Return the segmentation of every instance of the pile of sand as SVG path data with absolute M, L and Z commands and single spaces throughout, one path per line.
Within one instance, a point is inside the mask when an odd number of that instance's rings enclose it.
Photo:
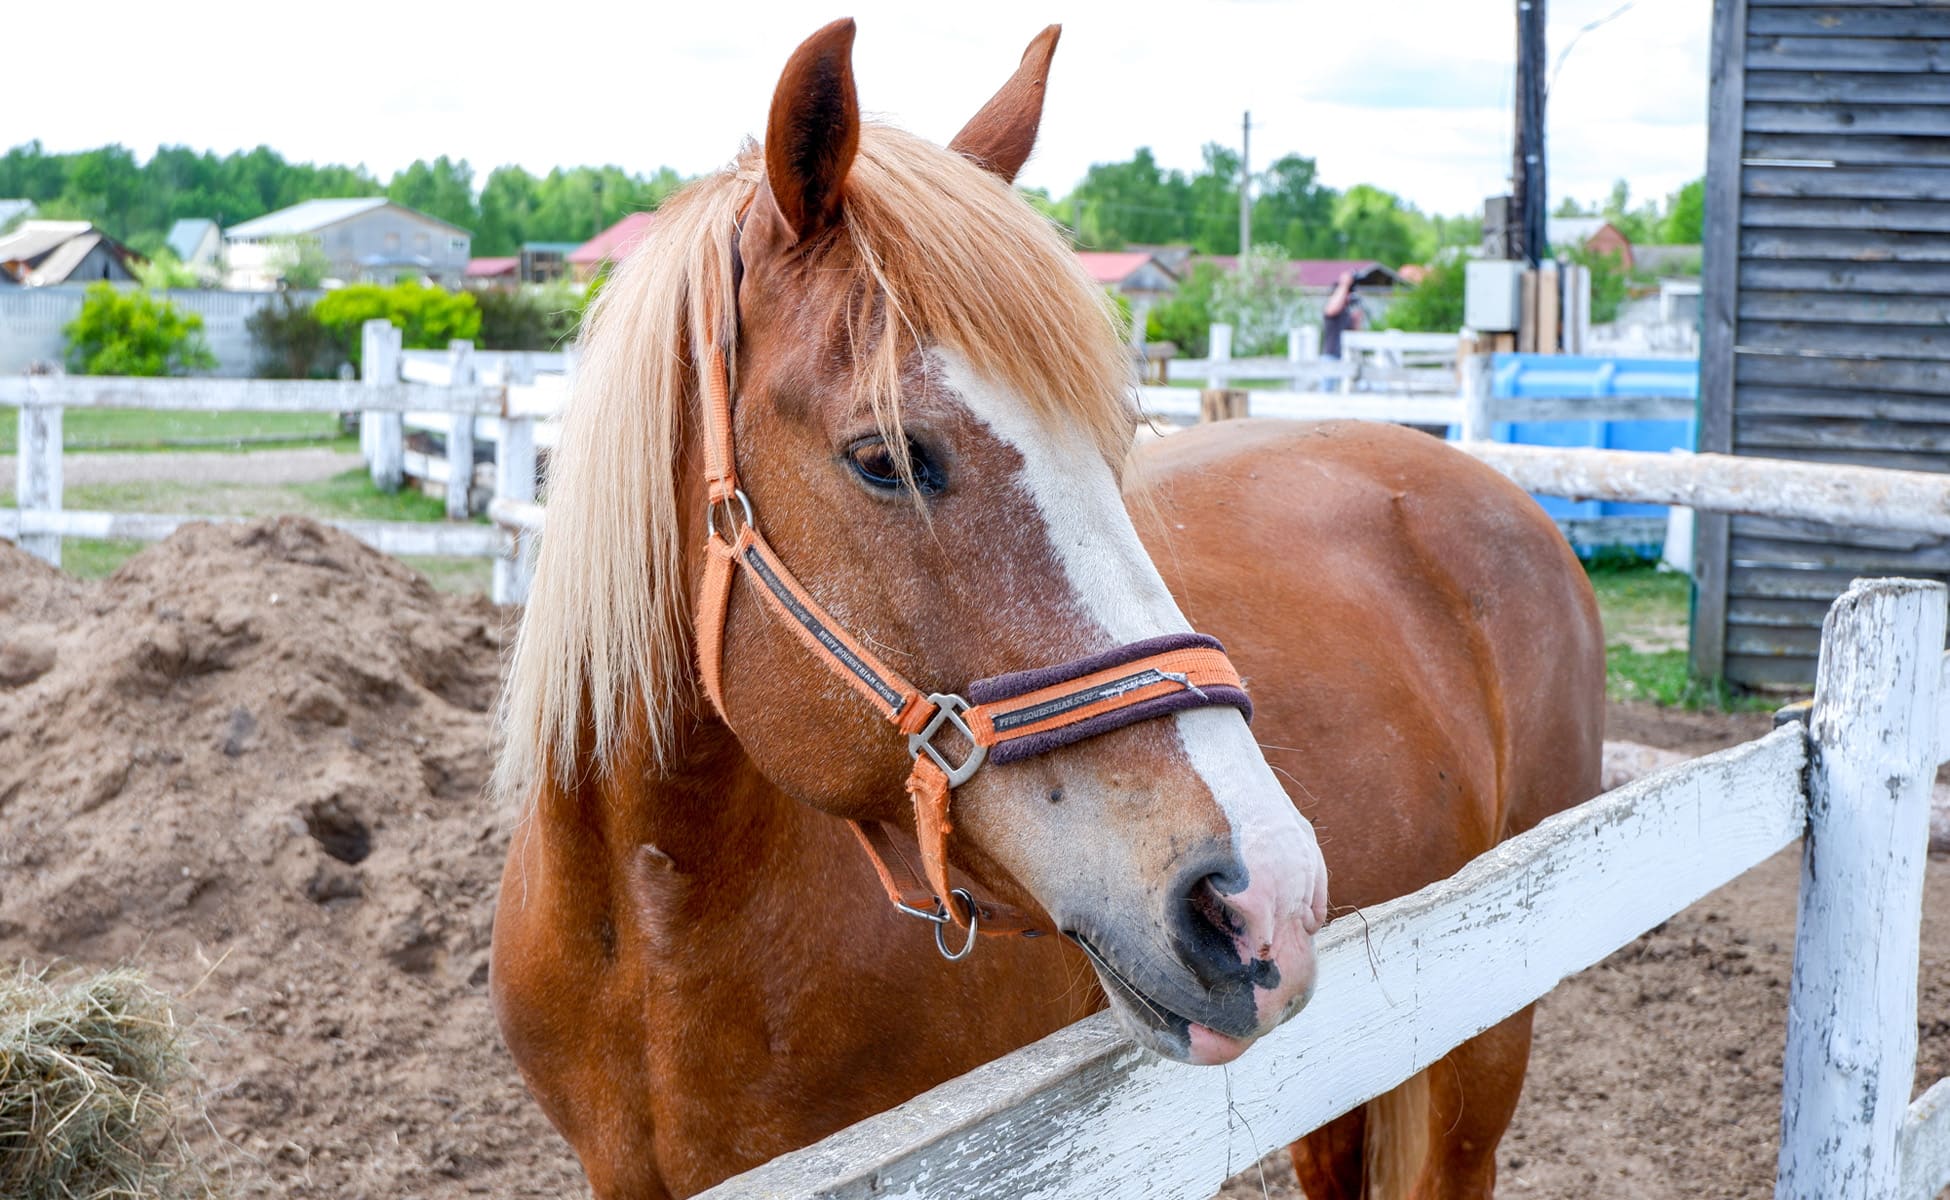
M 493 899 L 506 844 L 505 825 L 482 790 L 491 764 L 490 717 L 509 614 L 480 599 L 438 594 L 413 570 L 311 521 L 283 519 L 240 526 L 190 526 L 98 584 L 79 583 L 0 542 L 0 961 L 136 962 L 207 1021 L 201 1061 L 217 1131 L 228 1140 L 238 1193 L 303 1196 L 560 1195 L 581 1187 L 574 1161 L 525 1095 L 497 1037 L 485 989 Z

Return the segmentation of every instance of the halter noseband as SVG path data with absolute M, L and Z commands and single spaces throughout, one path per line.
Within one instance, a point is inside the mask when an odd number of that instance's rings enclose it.
M 913 803 L 918 855 L 909 853 L 894 830 L 882 822 L 849 822 L 897 910 L 932 923 L 937 947 L 951 961 L 967 956 L 979 934 L 1034 937 L 1050 931 L 1036 917 L 950 884 L 946 857 L 951 792 L 985 764 L 1017 761 L 1148 719 L 1197 707 L 1231 706 L 1251 716 L 1251 702 L 1218 640 L 1190 632 L 1137 641 L 1071 662 L 972 681 L 967 694 L 925 693 L 887 666 L 837 624 L 784 565 L 756 528 L 753 510 L 737 479 L 733 442 L 729 351 L 720 319 L 712 316 L 705 364 L 704 439 L 707 504 L 706 568 L 696 628 L 702 685 L 721 716 L 726 715 L 722 689 L 723 640 L 734 569 L 742 566 L 763 602 L 821 662 L 877 708 L 906 738 L 914 763 L 905 787 Z M 948 726 L 973 747 L 957 764 L 934 740 Z M 952 922 L 970 931 L 960 950 L 950 950 L 943 933 Z M 741 272 L 734 245 L 734 289 Z

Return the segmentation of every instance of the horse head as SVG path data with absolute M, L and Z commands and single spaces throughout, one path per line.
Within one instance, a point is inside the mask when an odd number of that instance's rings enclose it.
M 581 587 L 579 604 L 644 629 L 615 643 L 649 663 L 614 692 L 586 688 L 595 726 L 586 744 L 646 735 L 668 752 L 676 711 L 722 720 L 752 764 L 788 796 L 850 821 L 916 830 L 904 785 L 918 769 L 908 737 L 935 705 L 879 705 L 842 666 L 864 657 L 929 694 L 965 692 L 972 681 L 1118 657 L 1119 647 L 1186 644 L 1193 631 L 1137 537 L 1120 487 L 1136 418 L 1129 360 L 1104 293 L 1010 183 L 1034 144 L 1056 28 L 1037 37 L 1014 75 L 946 149 L 860 119 L 851 67 L 852 22 L 826 26 L 795 51 L 776 86 L 763 147 L 665 207 L 652 234 L 606 289 L 594 313 L 560 463 L 581 501 L 551 506 L 530 623 L 553 601 L 550 556 L 584 554 L 600 507 L 607 548 L 639 557 L 637 567 Z M 1312 831 L 1274 778 L 1237 703 L 1215 704 L 1193 681 L 1164 669 L 1198 698 L 1047 752 L 987 763 L 956 785 L 937 834 L 953 867 L 999 905 L 1013 906 L 1083 948 L 1126 1029 L 1160 1055 L 1197 1062 L 1226 1062 L 1306 1002 L 1315 975 L 1311 939 L 1326 915 L 1325 869 Z M 718 578 L 700 545 L 760 527 L 774 568 L 795 578 L 768 599 L 765 570 Z M 944 734 L 939 749 L 950 767 L 973 749 Z M 653 605 L 610 593 L 632 586 L 666 594 Z M 712 542 L 729 569 L 746 539 Z M 792 616 L 795 597 L 833 638 Z M 724 422 L 724 451 L 709 446 L 714 422 Z M 699 651 L 691 623 L 711 627 Z M 711 707 L 696 697 L 700 665 Z

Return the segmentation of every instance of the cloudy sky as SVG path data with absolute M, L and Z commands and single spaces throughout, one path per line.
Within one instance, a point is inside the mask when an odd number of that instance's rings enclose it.
M 145 157 L 160 142 L 226 151 L 267 143 L 294 160 L 361 162 L 384 178 L 416 157 L 464 156 L 483 178 L 490 167 L 614 162 L 638 171 L 666 164 L 693 175 L 727 160 L 740 137 L 760 131 L 776 73 L 795 44 L 828 18 L 851 14 L 860 24 L 854 64 L 865 109 L 929 137 L 946 141 L 1006 76 L 1035 32 L 1052 20 L 1063 23 L 1039 148 L 1021 182 L 1067 192 L 1092 162 L 1120 160 L 1147 144 L 1166 166 L 1196 167 L 1203 142 L 1238 143 L 1241 112 L 1252 110 L 1255 164 L 1295 151 L 1315 157 L 1328 184 L 1376 183 L 1436 212 L 1473 210 L 1507 185 L 1514 41 L 1513 0 L 1014 0 L 709 3 L 696 0 L 484 0 L 471 4 L 352 0 L 309 4 L 110 1 L 89 6 L 87 26 L 114 36 L 76 45 L 71 13 L 57 5 L 35 5 L 9 19 L 15 45 L 67 48 L 8 62 L 10 100 L 0 107 L 0 144 L 37 138 L 60 151 L 121 141 Z M 1636 0 L 1620 17 L 1583 36 L 1563 66 L 1550 100 L 1550 199 L 1598 197 L 1624 177 L 1639 196 L 1664 195 L 1704 170 L 1709 5 L 1702 0 Z M 1626 0 L 1551 0 L 1548 38 L 1553 62 L 1582 26 L 1615 12 Z

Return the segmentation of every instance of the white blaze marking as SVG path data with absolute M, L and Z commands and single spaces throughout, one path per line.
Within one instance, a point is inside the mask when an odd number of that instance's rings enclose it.
M 1138 537 L 1108 464 L 1088 441 L 1072 431 L 1053 431 L 1039 422 L 1021 398 L 976 373 L 957 353 L 936 351 L 946 381 L 989 430 L 1016 450 L 1024 462 L 1018 483 L 1036 505 L 1078 608 L 1119 644 L 1191 629 Z M 1196 709 L 1175 714 L 1176 727 L 1190 763 L 1228 817 L 1238 854 L 1250 865 L 1270 863 L 1312 868 L 1290 902 L 1305 907 L 1311 902 L 1312 886 L 1323 872 L 1314 835 L 1277 782 L 1241 714 L 1229 707 Z

